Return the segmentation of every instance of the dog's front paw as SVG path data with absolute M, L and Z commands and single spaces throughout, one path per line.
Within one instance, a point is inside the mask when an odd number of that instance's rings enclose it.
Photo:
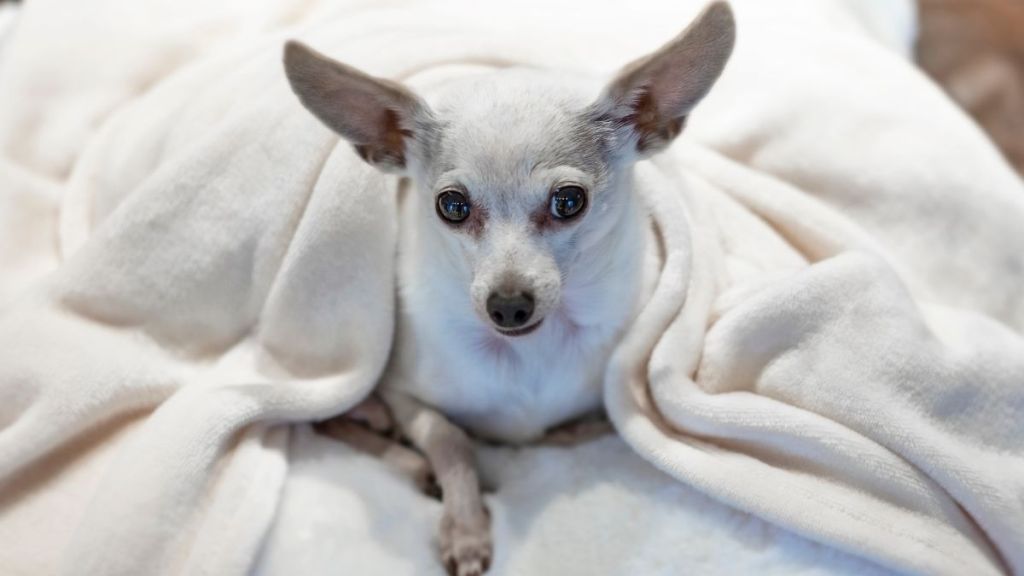
M 489 515 L 485 512 L 478 521 L 466 522 L 458 522 L 450 515 L 446 513 L 442 519 L 440 538 L 441 558 L 450 576 L 482 576 L 490 567 L 493 550 L 491 536 Z

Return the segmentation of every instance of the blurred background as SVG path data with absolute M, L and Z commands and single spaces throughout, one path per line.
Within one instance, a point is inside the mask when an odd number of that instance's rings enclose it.
M 920 32 L 917 47 L 917 59 L 921 66 L 946 89 L 948 93 L 982 125 L 1019 172 L 1024 174 L 1024 0 L 919 0 Z

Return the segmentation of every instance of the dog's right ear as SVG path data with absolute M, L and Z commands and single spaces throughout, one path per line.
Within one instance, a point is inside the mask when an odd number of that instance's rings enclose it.
M 360 156 L 372 165 L 389 172 L 404 172 L 411 155 L 418 153 L 415 145 L 422 144 L 432 124 L 429 108 L 422 100 L 397 83 L 373 77 L 329 58 L 296 41 L 288 41 L 284 50 L 284 63 L 286 74 L 293 90 L 304 106 L 326 125 L 353 144 Z

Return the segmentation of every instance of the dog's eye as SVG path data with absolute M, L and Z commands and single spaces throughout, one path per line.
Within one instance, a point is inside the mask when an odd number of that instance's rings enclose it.
M 445 220 L 454 223 L 459 223 L 465 220 L 469 217 L 471 207 L 468 199 L 460 191 L 449 189 L 441 192 L 437 198 L 437 211 L 440 217 Z
M 575 185 L 563 185 L 558 188 L 552 193 L 550 203 L 550 210 L 552 215 L 559 219 L 569 219 L 579 215 L 582 211 L 586 204 L 586 192 L 581 186 Z

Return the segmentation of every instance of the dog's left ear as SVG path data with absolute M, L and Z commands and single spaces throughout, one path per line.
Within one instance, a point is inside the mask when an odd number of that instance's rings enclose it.
M 681 34 L 655 52 L 626 66 L 605 90 L 590 112 L 598 121 L 612 123 L 616 137 L 616 147 L 621 152 L 632 152 L 647 155 L 665 148 L 681 130 L 689 113 L 708 92 L 723 70 L 734 46 L 736 31 L 732 10 L 726 2 L 716 1 L 708 6 Z
M 288 41 L 284 51 L 285 71 L 292 88 L 304 106 L 325 124 L 350 142 L 364 160 L 384 171 L 402 173 L 407 166 L 411 155 L 423 151 L 427 134 L 433 125 L 432 116 L 426 104 L 413 93 L 397 83 L 371 76 L 327 57 L 296 41 Z

